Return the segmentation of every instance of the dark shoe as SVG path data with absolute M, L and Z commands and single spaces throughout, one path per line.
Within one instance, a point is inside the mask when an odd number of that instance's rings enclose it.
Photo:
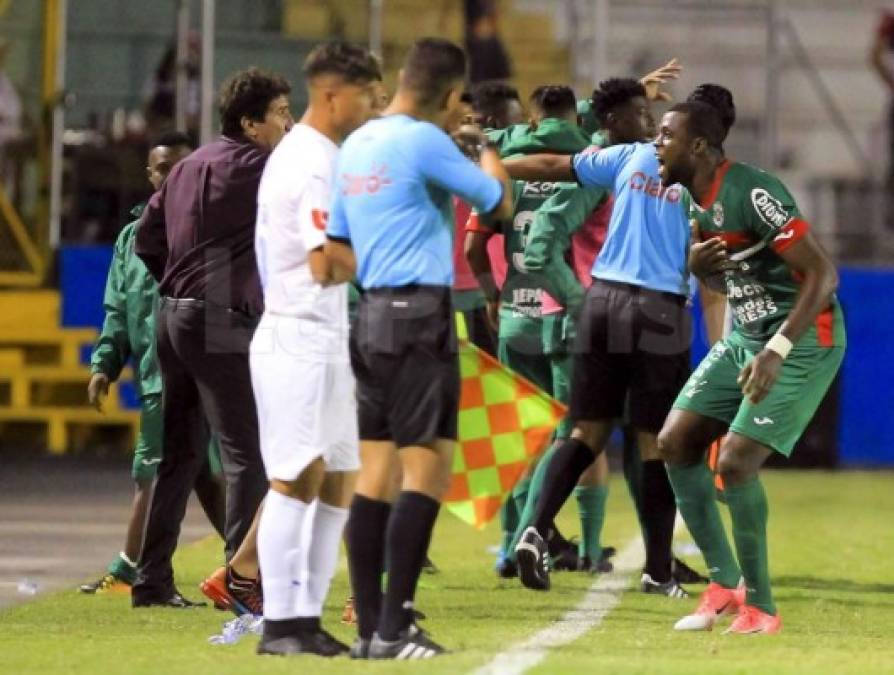
M 107 573 L 97 581 L 79 586 L 79 592 L 86 594 L 98 594 L 124 592 L 129 592 L 131 588 L 131 584 L 124 580 L 110 573 Z
M 371 640 L 358 637 L 350 647 L 349 655 L 351 659 L 359 659 L 361 660 L 369 658 L 369 652 Z
M 672 576 L 679 584 L 694 584 L 709 583 L 710 580 L 693 569 L 677 558 L 673 558 L 672 563 Z
M 313 632 L 301 633 L 294 635 L 272 638 L 264 636 L 259 643 L 256 652 L 261 655 L 271 655 L 286 656 L 304 654 L 313 654 L 325 657 L 333 657 L 348 653 L 349 647 L 336 639 L 324 630 Z
M 132 607 L 136 608 L 149 607 L 166 607 L 170 608 L 183 609 L 207 606 L 207 603 L 190 601 L 175 590 L 172 595 L 167 597 L 153 596 L 132 596 Z
M 553 571 L 573 571 L 579 569 L 580 561 L 578 550 L 578 544 L 573 539 L 564 541 L 558 549 L 557 554 L 551 556 L 551 567 Z
M 614 568 L 612 563 L 603 554 L 598 560 L 594 561 L 588 556 L 581 557 L 578 570 L 591 574 L 604 574 L 611 573 Z
M 615 556 L 617 552 L 616 547 L 612 546 L 603 546 L 602 549 L 602 553 L 599 560 L 609 560 Z
M 536 590 L 549 590 L 550 586 L 549 557 L 546 544 L 543 539 L 534 527 L 528 527 L 524 532 L 515 550 L 517 563 L 520 579 L 525 587 Z
M 260 579 L 249 579 L 238 577 L 228 565 L 226 572 L 226 590 L 231 610 L 238 616 L 248 614 L 259 616 L 263 616 L 263 595 Z
M 441 571 L 427 555 L 422 567 L 422 573 L 432 575 L 437 574 Z
M 445 652 L 444 648 L 433 641 L 420 629 L 415 624 L 411 624 L 407 629 L 401 632 L 397 640 L 393 641 L 382 640 L 376 632 L 370 641 L 368 653 L 368 659 L 418 660 L 431 658 Z
M 684 599 L 689 598 L 688 592 L 680 586 L 678 582 L 672 577 L 669 581 L 663 582 L 656 582 L 648 573 L 643 573 L 641 579 L 641 592 L 649 594 L 659 594 L 676 599 Z
M 497 561 L 495 568 L 498 577 L 507 579 L 510 578 L 514 578 L 518 576 L 518 569 L 516 563 L 506 556 Z

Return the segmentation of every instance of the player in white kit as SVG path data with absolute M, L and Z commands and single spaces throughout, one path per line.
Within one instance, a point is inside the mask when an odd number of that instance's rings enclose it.
M 353 261 L 337 259 L 323 251 L 338 144 L 373 114 L 376 83 L 382 79 L 378 63 L 365 49 L 336 41 L 318 46 L 303 64 L 309 103 L 306 113 L 274 150 L 265 168 L 258 195 L 256 251 L 266 310 L 251 344 L 250 366 L 258 413 L 262 455 L 270 486 L 259 522 L 258 549 L 264 597 L 264 634 L 258 646 L 258 654 L 314 654 L 333 657 L 349 648 L 322 629 L 319 617 L 336 566 L 340 542 L 359 464 L 357 418 L 353 378 L 348 353 L 348 301 L 346 281 L 353 276 Z

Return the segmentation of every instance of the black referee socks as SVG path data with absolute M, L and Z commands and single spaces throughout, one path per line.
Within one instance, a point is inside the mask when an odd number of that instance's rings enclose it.
M 571 438 L 563 442 L 555 452 L 547 467 L 543 485 L 536 507 L 533 525 L 540 535 L 546 539 L 552 521 L 570 495 L 582 474 L 595 459 L 596 455 L 585 443 L 577 439 Z
M 377 626 L 382 605 L 382 594 L 381 583 L 385 562 L 385 535 L 392 506 L 386 502 L 371 499 L 355 493 L 351 504 L 345 534 L 348 556 L 350 578 L 355 600 L 354 604 L 357 617 L 359 636 L 364 639 L 370 639 Z
M 423 566 L 440 506 L 439 502 L 419 492 L 404 491 L 400 494 L 393 507 L 386 534 L 388 569 L 388 581 L 377 632 L 384 641 L 395 641 L 413 620 L 412 605 L 418 580 Z
M 656 582 L 663 583 L 671 580 L 672 543 L 676 511 L 675 497 L 668 478 L 663 460 L 642 461 L 641 492 L 646 558 L 644 570 Z

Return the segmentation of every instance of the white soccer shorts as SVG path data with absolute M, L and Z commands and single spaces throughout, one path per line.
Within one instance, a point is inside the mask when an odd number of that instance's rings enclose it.
M 293 327 L 281 317 L 276 317 L 274 332 L 279 339 L 270 340 L 271 322 L 263 320 L 252 342 L 250 358 L 251 375 L 258 415 L 261 453 L 268 479 L 294 481 L 315 458 L 322 457 L 328 471 L 356 471 L 360 468 L 355 382 L 350 363 L 341 359 L 315 359 L 285 346 L 297 344 L 289 338 Z

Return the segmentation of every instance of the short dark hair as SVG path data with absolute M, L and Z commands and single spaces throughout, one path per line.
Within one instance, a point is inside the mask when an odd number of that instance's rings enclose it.
M 686 127 L 689 134 L 692 138 L 700 137 L 705 139 L 710 147 L 722 151 L 722 144 L 726 135 L 726 131 L 718 111 L 712 106 L 699 101 L 687 101 L 687 102 L 676 104 L 667 111 L 681 113 L 686 115 Z
M 637 80 L 630 78 L 610 78 L 599 83 L 598 87 L 593 92 L 591 98 L 594 113 L 601 125 L 606 125 L 608 114 L 620 105 L 624 104 L 637 96 L 646 97 L 645 87 Z
M 380 62 L 368 50 L 358 45 L 342 41 L 330 41 L 319 45 L 312 49 L 305 60 L 302 71 L 308 81 L 324 74 L 331 74 L 339 76 L 346 82 L 354 84 L 371 82 L 375 80 L 382 81 L 382 76 Z
M 703 83 L 696 87 L 687 98 L 687 102 L 699 102 L 710 105 L 716 110 L 725 129 L 725 136 L 728 134 L 736 119 L 736 111 L 732 93 L 726 88 L 720 85 L 709 83 Z
M 467 73 L 467 58 L 462 48 L 448 40 L 437 38 L 421 38 L 412 46 L 404 62 L 402 85 L 415 92 L 420 103 L 424 105 L 436 103 L 445 93 L 450 84 L 458 80 L 464 80 Z
M 560 118 L 570 113 L 576 113 L 577 107 L 577 102 L 575 94 L 572 88 L 566 85 L 541 85 L 534 90 L 530 97 L 530 104 L 542 112 L 544 116 Z
M 169 131 L 161 133 L 150 140 L 150 149 L 163 146 L 166 147 L 178 147 L 183 146 L 191 148 L 195 147 L 194 143 L 188 134 L 176 131 Z
M 280 96 L 289 94 L 291 90 L 289 83 L 281 76 L 252 67 L 236 73 L 227 79 L 221 87 L 219 95 L 219 108 L 222 133 L 226 135 L 237 135 L 242 133 L 241 120 L 243 116 L 256 121 L 262 121 L 271 102 Z
M 504 111 L 506 105 L 510 100 L 520 101 L 519 93 L 516 88 L 502 81 L 493 80 L 477 83 L 463 96 L 468 96 L 468 101 L 476 112 L 486 117 L 500 117 Z

